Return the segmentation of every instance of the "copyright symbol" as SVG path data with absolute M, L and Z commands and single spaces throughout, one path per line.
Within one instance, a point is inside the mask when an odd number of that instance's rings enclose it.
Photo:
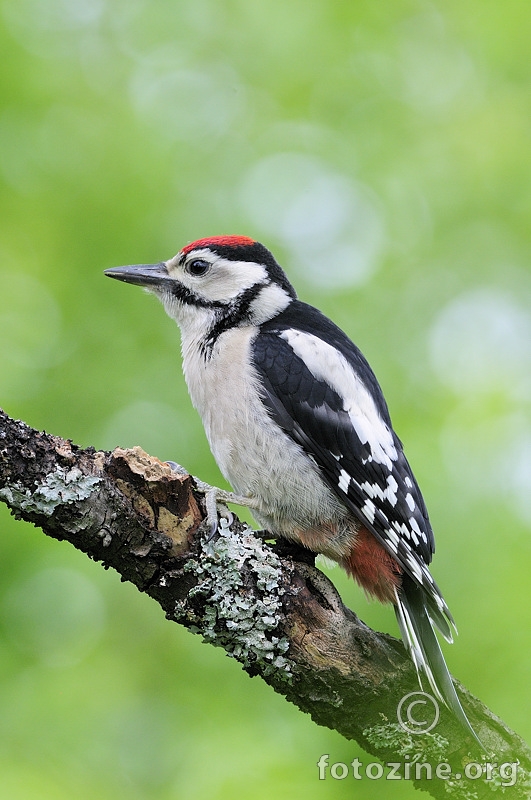
M 411 734 L 419 734 L 426 733 L 433 729 L 439 720 L 439 707 L 437 702 L 433 696 L 421 691 L 416 691 L 408 694 L 401 699 L 397 709 L 397 717 L 400 727 L 405 731 Z

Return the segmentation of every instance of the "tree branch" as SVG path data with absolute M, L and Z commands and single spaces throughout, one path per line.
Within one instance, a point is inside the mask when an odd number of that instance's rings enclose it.
M 391 636 L 373 632 L 343 605 L 332 583 L 313 566 L 313 554 L 281 542 L 269 545 L 236 519 L 230 526 L 221 522 L 218 536 L 207 542 L 202 525 L 204 513 L 190 476 L 180 476 L 167 465 L 136 448 L 128 450 L 117 448 L 111 453 L 80 448 L 68 441 L 33 429 L 0 411 L 0 497 L 16 517 L 32 522 L 52 538 L 66 540 L 106 567 L 112 567 L 125 579 L 157 601 L 169 620 L 178 622 L 235 658 L 251 676 L 258 675 L 319 724 L 336 730 L 388 764 L 401 764 L 398 772 L 414 779 L 415 785 L 437 798 L 491 797 L 493 786 L 512 786 L 511 797 L 528 797 L 531 752 L 522 740 L 458 683 L 458 692 L 470 721 L 489 751 L 485 757 L 500 766 L 520 762 L 513 786 L 509 767 L 500 775 L 496 767 L 479 780 L 469 762 L 481 763 L 481 755 L 448 711 L 442 707 L 436 728 L 422 735 L 409 734 L 396 720 L 400 699 L 419 690 L 415 672 L 402 644 Z M 441 762 L 451 765 L 451 772 L 435 771 Z

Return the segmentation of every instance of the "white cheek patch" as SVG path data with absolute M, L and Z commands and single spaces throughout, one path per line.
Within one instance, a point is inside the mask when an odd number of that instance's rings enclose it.
M 194 276 L 187 273 L 182 265 L 175 258 L 165 263 L 171 277 L 183 284 L 186 288 L 203 299 L 210 302 L 223 302 L 232 300 L 248 289 L 256 284 L 268 282 L 268 274 L 266 268 L 258 263 L 242 261 L 233 261 L 214 254 L 207 248 L 193 250 L 193 259 L 203 259 L 212 265 L 209 271 L 205 276 Z
M 268 278 L 266 268 L 257 263 L 232 261 L 218 258 L 214 264 L 210 273 L 206 276 L 203 287 L 198 287 L 209 300 L 218 301 L 223 301 L 235 298 L 254 285 L 266 282 Z
M 342 398 L 345 410 L 349 415 L 353 427 L 361 443 L 370 445 L 373 461 L 385 465 L 391 471 L 398 456 L 391 431 L 380 415 L 371 394 L 354 371 L 344 356 L 333 347 L 314 335 L 292 329 L 288 329 L 279 334 L 302 360 L 317 380 L 325 382 Z

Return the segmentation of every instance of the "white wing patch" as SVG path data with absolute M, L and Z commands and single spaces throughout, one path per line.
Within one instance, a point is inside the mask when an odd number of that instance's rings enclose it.
M 349 415 L 352 424 L 361 443 L 370 445 L 373 461 L 386 465 L 390 472 L 398 456 L 391 430 L 381 417 L 370 393 L 351 367 L 343 355 L 335 348 L 314 335 L 289 328 L 279 334 L 302 360 L 317 380 L 326 382 L 343 400 L 345 410 Z
M 414 533 L 421 539 L 426 543 L 426 536 L 424 532 L 420 528 L 417 521 L 414 517 L 410 517 L 409 522 L 413 533 Z
M 396 532 L 390 527 L 386 532 L 389 541 L 395 550 L 396 551 L 400 542 L 400 538 Z
M 380 500 L 389 502 L 393 506 L 395 506 L 397 502 L 397 495 L 398 483 L 392 474 L 387 476 L 387 487 L 384 491 L 378 484 L 366 482 L 360 484 L 360 488 L 371 498 L 379 498 Z
M 367 520 L 372 524 L 374 523 L 376 511 L 375 505 L 372 500 L 367 499 L 361 509 L 361 511 Z
M 348 491 L 350 483 L 351 477 L 348 472 L 343 469 L 341 469 L 339 476 L 338 485 L 339 489 L 348 495 Z

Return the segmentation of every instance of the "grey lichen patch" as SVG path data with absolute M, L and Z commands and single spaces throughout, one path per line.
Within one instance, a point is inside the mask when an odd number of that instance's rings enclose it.
M 69 469 L 59 466 L 47 476 L 44 482 L 38 485 L 32 490 L 17 483 L 0 489 L 0 499 L 4 500 L 12 509 L 30 513 L 36 513 L 51 516 L 56 508 L 60 505 L 87 499 L 92 493 L 96 485 L 100 483 L 101 478 L 85 475 L 76 467 Z
M 247 529 L 240 533 L 233 532 L 226 520 L 221 519 L 217 539 L 204 543 L 200 560 L 189 560 L 184 568 L 199 577 L 199 582 L 190 592 L 187 600 L 179 603 L 174 616 L 182 620 L 186 618 L 192 631 L 202 633 L 204 641 L 223 648 L 246 667 L 256 668 L 262 675 L 275 674 L 291 682 L 293 668 L 286 654 L 290 642 L 279 632 L 282 619 L 281 563 L 277 555 Z M 200 600 L 201 613 L 192 610 L 196 605 L 194 599 Z
M 403 757 L 407 757 L 412 761 L 422 758 L 429 758 L 442 760 L 449 747 L 449 743 L 446 738 L 436 733 L 426 732 L 421 735 L 413 735 L 404 730 L 398 723 L 387 723 L 370 727 L 364 730 L 363 734 L 369 743 L 376 748 L 391 750 Z
M 472 762 L 464 766 L 463 771 L 452 775 L 444 782 L 445 793 L 450 798 L 454 797 L 458 800 L 477 800 L 479 786 L 483 789 L 487 789 L 488 793 L 507 794 L 508 797 L 515 797 L 528 798 L 531 785 L 529 778 L 529 773 L 520 766 L 517 761 L 508 761 L 500 764 L 488 761 L 484 763 Z

